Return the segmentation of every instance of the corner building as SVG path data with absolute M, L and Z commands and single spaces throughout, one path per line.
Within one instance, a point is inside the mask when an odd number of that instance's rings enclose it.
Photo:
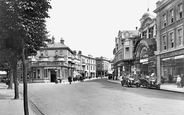
M 184 42 L 183 38 L 184 34 L 184 12 L 183 14 L 184 6 L 184 1 L 182 0 L 161 0 L 163 1 L 158 1 L 156 4 L 157 6 L 155 10 L 153 11 L 158 15 L 156 16 L 157 20 L 157 50 L 156 54 L 157 58 L 157 74 L 159 82 L 162 75 L 167 83 L 168 82 L 171 83 L 176 81 L 176 77 L 177 75 L 181 75 L 181 77 L 184 73 Z

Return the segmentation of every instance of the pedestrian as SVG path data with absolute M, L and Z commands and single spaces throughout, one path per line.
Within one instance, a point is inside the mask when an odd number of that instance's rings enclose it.
M 164 78 L 165 77 L 161 76 L 161 83 L 164 84 Z
M 69 84 L 73 83 L 72 82 L 72 77 L 70 76 L 69 75 L 68 80 Z
M 177 88 L 180 88 L 181 86 L 181 79 L 180 75 L 177 75 L 176 84 L 177 84 Z
M 181 74 L 181 87 L 183 87 L 184 85 L 184 74 Z

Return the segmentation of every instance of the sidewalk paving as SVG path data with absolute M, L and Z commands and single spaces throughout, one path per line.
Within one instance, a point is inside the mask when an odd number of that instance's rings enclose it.
M 14 96 L 14 90 L 12 89 L 7 89 L 8 86 L 4 83 L 0 83 L 0 115 L 24 115 L 23 103 L 23 99 L 21 95 L 20 94 L 20 99 L 16 99 L 15 101 Z M 29 111 L 29 115 L 35 115 L 33 111 L 30 108 Z
M 184 87 L 182 88 L 177 88 L 177 86 L 176 85 L 172 83 L 173 84 L 166 83 L 164 85 L 163 83 L 160 87 L 160 90 L 173 92 L 182 93 L 184 94 Z M 107 81 L 112 83 L 121 84 L 120 80 L 107 80 Z

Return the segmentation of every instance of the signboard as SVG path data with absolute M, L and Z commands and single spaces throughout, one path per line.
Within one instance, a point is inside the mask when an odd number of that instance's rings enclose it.
M 140 63 L 148 63 L 148 58 L 144 58 L 146 59 L 142 59 L 141 58 Z
M 164 58 L 171 57 L 179 55 L 184 54 L 184 49 L 180 50 L 179 50 L 167 53 L 161 55 L 161 58 Z

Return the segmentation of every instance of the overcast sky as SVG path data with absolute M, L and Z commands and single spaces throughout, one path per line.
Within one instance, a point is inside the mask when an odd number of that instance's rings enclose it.
M 118 30 L 135 30 L 135 27 L 140 27 L 140 23 L 139 21 L 142 16 L 147 10 L 149 5 L 150 12 L 154 15 L 153 11 L 156 7 L 156 3 L 158 0 L 143 0 L 51 0 L 52 9 L 49 11 L 50 17 L 47 21 L 47 29 L 50 35 L 55 37 L 57 42 L 59 42 L 61 37 L 65 40 L 65 44 L 73 50 L 79 51 L 80 49 L 82 52 L 82 54 L 86 55 L 90 54 L 94 57 L 98 57 L 103 56 L 109 59 L 114 59 L 113 53 L 113 49 L 115 46 L 115 38 L 118 34 Z

